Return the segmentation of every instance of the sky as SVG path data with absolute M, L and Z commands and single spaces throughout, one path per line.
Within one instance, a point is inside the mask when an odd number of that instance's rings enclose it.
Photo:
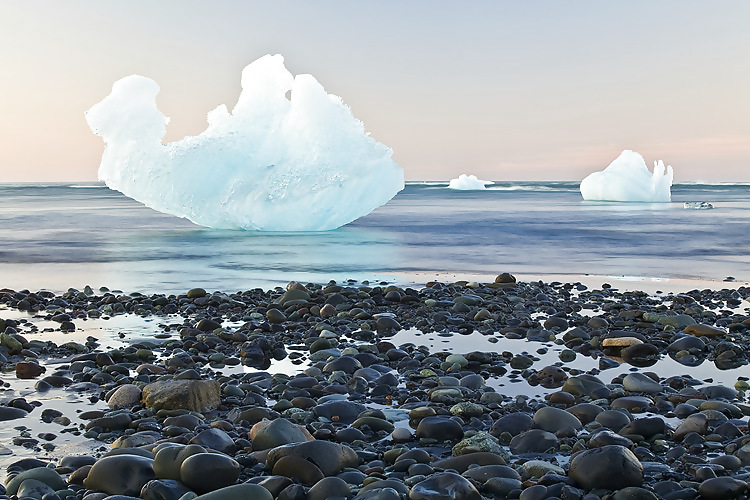
M 0 0 L 0 182 L 95 181 L 104 143 L 87 126 L 83 113 L 110 93 L 113 82 L 132 73 L 152 78 L 162 87 L 156 104 L 170 119 L 165 143 L 204 131 L 207 112 L 223 103 L 232 108 L 239 94 L 241 69 L 264 54 L 281 53 L 290 72 L 313 74 L 329 93 L 339 95 L 374 138 L 394 149 L 393 159 L 405 169 L 406 180 L 448 180 L 464 173 L 491 180 L 577 180 L 605 167 L 626 148 L 641 153 L 650 167 L 658 159 L 674 167 L 676 181 L 750 182 L 750 2 L 743 0 L 520 1 L 350 0 L 287 1 L 97 0 Z

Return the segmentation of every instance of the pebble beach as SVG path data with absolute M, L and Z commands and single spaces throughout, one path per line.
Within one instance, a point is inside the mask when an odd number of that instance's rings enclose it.
M 0 330 L 3 391 L 0 395 L 0 463 L 6 470 L 3 497 L 45 500 L 124 500 L 259 499 L 298 500 L 564 499 L 739 498 L 747 495 L 750 476 L 750 450 L 747 364 L 750 329 L 750 287 L 738 285 L 658 294 L 571 282 L 521 281 L 504 272 L 491 281 L 431 282 L 412 288 L 384 283 L 356 282 L 318 284 L 291 282 L 285 287 L 226 293 L 194 288 L 177 295 L 131 293 L 86 287 L 61 293 L 0 289 Z

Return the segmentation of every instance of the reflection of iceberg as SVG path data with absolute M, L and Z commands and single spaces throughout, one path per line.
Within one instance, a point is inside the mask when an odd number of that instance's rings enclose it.
M 208 127 L 202 134 L 165 145 L 161 143 L 168 120 L 156 107 L 155 99 L 160 87 L 150 79 L 134 75 L 115 82 L 111 95 L 87 111 L 87 121 L 94 132 L 102 136 L 107 144 L 98 175 L 107 185 L 159 211 L 186 218 L 207 227 L 277 231 L 329 230 L 344 225 L 368 213 L 389 200 L 404 187 L 403 170 L 391 160 L 391 149 L 371 138 L 339 97 L 331 95 L 310 75 L 293 76 L 284 68 L 282 55 L 268 55 L 247 66 L 242 73 L 242 92 L 231 114 L 223 104 L 208 114 Z
M 626 150 L 603 171 L 593 173 L 583 179 L 580 185 L 580 190 L 584 200 L 634 202 L 671 202 L 671 194 L 670 189 L 673 178 L 673 171 L 670 165 L 665 169 L 662 161 L 655 162 L 653 175 L 648 169 L 642 156 L 635 152 Z
M 471 175 L 461 174 L 459 177 L 451 180 L 448 187 L 451 189 L 460 190 L 484 190 L 488 184 L 493 184 L 492 181 L 479 180 L 475 175 Z

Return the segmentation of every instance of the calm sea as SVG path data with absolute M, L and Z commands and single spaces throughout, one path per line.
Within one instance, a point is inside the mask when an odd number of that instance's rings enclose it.
M 443 184 L 410 184 L 386 206 L 339 230 L 321 233 L 264 233 L 205 229 L 179 218 L 161 214 L 99 184 L 0 185 L 0 288 L 65 290 L 69 287 L 101 286 L 128 291 L 177 293 L 198 285 L 210 290 L 232 291 L 280 285 L 292 279 L 303 282 L 363 280 L 419 285 L 441 271 L 445 276 L 493 275 L 505 271 L 528 277 L 556 275 L 574 277 L 581 275 L 640 278 L 718 280 L 732 277 L 739 281 L 750 280 L 750 185 L 677 185 L 672 188 L 672 204 L 583 202 L 575 182 L 501 182 L 486 191 L 451 191 Z M 707 210 L 685 209 L 684 202 L 708 201 L 715 208 Z

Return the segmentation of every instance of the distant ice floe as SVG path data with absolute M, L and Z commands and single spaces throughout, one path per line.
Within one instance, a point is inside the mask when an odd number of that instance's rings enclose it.
M 274 231 L 314 231 L 334 229 L 365 215 L 388 201 L 404 188 L 404 171 L 391 158 L 392 150 L 371 138 L 340 97 L 328 94 L 312 75 L 291 75 L 284 65 L 282 55 L 267 55 L 247 66 L 242 73 L 242 91 L 232 111 L 222 104 L 208 114 L 208 128 L 197 136 L 162 145 L 168 119 L 158 110 L 155 101 L 160 88 L 153 80 L 137 75 L 128 76 L 114 83 L 111 94 L 85 114 L 92 131 L 103 137 L 106 144 L 98 175 L 108 186 L 158 211 L 185 218 L 206 227 Z
M 713 209 L 715 207 L 711 203 L 703 201 L 694 201 L 692 202 L 684 202 L 683 206 L 685 210 L 686 209 L 701 210 Z
M 671 166 L 665 167 L 661 160 L 655 162 L 653 173 L 649 171 L 642 156 L 635 152 L 625 149 L 605 170 L 593 173 L 584 178 L 580 185 L 580 191 L 584 200 L 597 201 L 642 202 L 671 202 L 671 188 L 673 179 L 673 170 Z
M 462 174 L 458 178 L 451 179 L 448 188 L 456 190 L 485 190 L 487 185 L 495 184 L 491 181 L 480 180 L 474 175 L 470 175 Z

